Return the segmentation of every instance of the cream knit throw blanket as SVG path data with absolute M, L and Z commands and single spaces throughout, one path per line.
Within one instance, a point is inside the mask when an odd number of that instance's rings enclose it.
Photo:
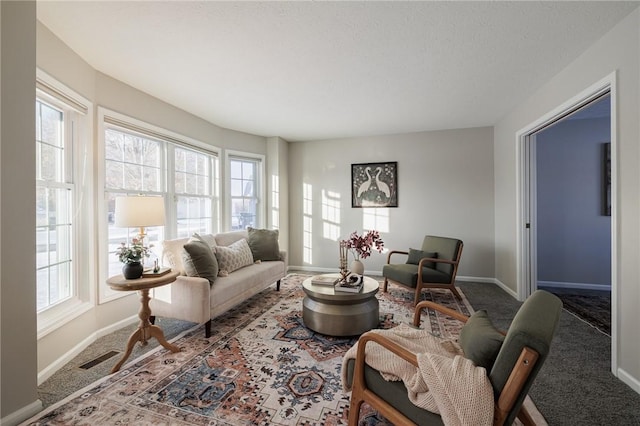
M 373 330 L 416 354 L 419 367 L 415 367 L 374 342 L 366 343 L 366 363 L 383 374 L 384 380 L 395 381 L 402 380 L 407 388 L 410 401 L 419 407 L 441 415 L 445 425 L 493 425 L 494 397 L 492 388 L 484 368 L 475 366 L 471 361 L 462 356 L 462 351 L 456 342 L 442 339 L 434 336 L 426 331 L 413 328 L 405 324 L 388 330 Z M 342 370 L 342 381 L 346 391 L 350 390 L 346 378 L 346 364 L 350 358 L 356 359 L 357 343 L 344 356 Z

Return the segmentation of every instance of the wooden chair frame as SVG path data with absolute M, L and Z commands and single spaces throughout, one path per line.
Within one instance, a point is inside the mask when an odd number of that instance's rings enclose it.
M 419 302 L 422 289 L 429 288 L 442 288 L 450 290 L 458 300 L 462 299 L 455 286 L 455 280 L 464 243 L 461 241 L 454 259 L 450 260 L 437 258 L 422 258 L 418 265 L 418 274 L 414 298 L 414 306 L 416 306 Z M 453 269 L 451 275 L 451 281 L 448 283 L 437 283 L 423 282 L 422 275 L 422 271 L 425 263 L 444 263 L 453 265 Z M 408 251 L 393 250 L 388 253 L 387 258 L 387 264 L 391 264 L 391 255 L 396 254 L 408 255 Z M 383 285 L 383 292 L 387 292 L 388 284 L 389 281 L 407 287 L 403 283 L 392 280 L 385 277 Z
M 366 402 L 395 425 L 416 425 L 413 422 L 367 387 L 364 375 L 365 363 L 365 347 L 368 342 L 375 342 L 417 367 L 417 356 L 401 346 L 387 339 L 382 335 L 368 332 L 362 335 L 358 342 L 358 348 L 356 357 L 348 421 L 348 426 L 357 426 L 362 403 Z M 508 414 L 514 405 L 538 359 L 539 354 L 531 348 L 524 347 L 503 389 L 496 401 L 494 413 L 494 426 L 502 426 Z M 438 311 L 464 323 L 468 320 L 468 317 L 456 311 L 430 301 L 423 301 L 418 304 L 415 309 L 413 322 L 414 326 L 420 326 L 421 309 L 432 309 Z M 523 405 L 519 410 L 518 417 L 526 426 L 535 424 Z

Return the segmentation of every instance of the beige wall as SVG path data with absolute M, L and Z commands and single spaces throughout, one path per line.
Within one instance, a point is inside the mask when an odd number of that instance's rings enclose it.
M 279 233 L 280 249 L 288 251 L 289 237 L 288 227 L 289 217 L 288 162 L 288 142 L 278 137 L 271 137 L 267 139 L 267 171 L 266 175 L 267 183 L 267 209 L 271 211 L 267 225 L 268 228 L 275 228 L 279 229 Z
M 265 155 L 267 151 L 266 138 L 221 128 L 198 117 L 194 116 L 95 70 L 72 51 L 42 24 L 37 22 L 37 66 L 53 77 L 87 98 L 94 103 L 94 123 L 93 142 L 94 154 L 97 150 L 97 107 L 100 106 L 154 125 L 223 149 L 230 149 Z M 113 326 L 121 326 L 124 320 L 136 321 L 139 304 L 137 296 L 133 293 L 129 296 L 98 305 L 84 314 L 38 340 L 37 350 L 38 358 L 38 372 L 45 378 L 57 368 L 67 362 L 69 357 L 99 336 L 110 331 Z M 96 293 L 102 278 L 94 275 L 91 285 Z M 92 170 L 98 170 L 95 154 Z M 99 182 L 95 189 L 99 194 Z M 28 200 L 36 200 L 34 196 Z M 30 227 L 29 234 L 33 233 Z
M 290 251 L 291 265 L 302 265 L 302 183 L 313 186 L 313 265 L 333 270 L 337 267 L 336 243 L 323 237 L 322 190 L 330 191 L 341 196 L 339 222 L 341 236 L 362 228 L 362 210 L 350 208 L 350 163 L 399 161 L 399 209 L 389 209 L 389 231 L 384 236 L 388 248 L 417 247 L 425 233 L 458 236 L 466 242 L 460 272 L 463 276 L 495 278 L 516 291 L 516 166 L 515 133 L 613 71 L 618 72 L 618 203 L 617 207 L 619 272 L 617 285 L 619 305 L 618 375 L 636 384 L 640 376 L 640 341 L 637 337 L 637 310 L 640 305 L 640 208 L 639 140 L 640 92 L 640 14 L 637 10 L 530 98 L 500 121 L 494 128 L 467 129 L 294 144 L 278 143 L 278 148 L 288 146 Z M 101 305 L 41 341 L 36 343 L 34 234 L 33 135 L 33 86 L 36 56 L 39 67 L 97 104 L 223 148 L 267 154 L 266 138 L 226 130 L 184 112 L 95 71 L 38 23 L 36 40 L 35 2 L 0 2 L 1 40 L 2 107 L 0 118 L 0 222 L 0 290 L 0 376 L 0 415 L 7 424 L 39 407 L 36 389 L 37 372 L 103 327 L 116 323 L 136 311 L 138 303 L 134 296 Z M 367 270 L 380 271 L 385 257 L 376 254 L 365 262 Z
M 37 395 L 36 326 L 35 264 L 35 187 L 35 157 L 34 94 L 36 43 L 35 17 L 36 11 L 35 2 L 0 2 L 1 18 L 1 99 L 0 174 L 1 238 L 0 243 L 1 263 L 0 287 L 2 294 L 0 301 L 0 366 L 1 372 L 0 395 L 0 423 L 12 424 L 22 416 L 33 414 L 41 405 Z
M 640 192 L 639 107 L 640 89 L 640 12 L 637 10 L 626 18 L 526 101 L 522 103 L 495 126 L 495 212 L 496 278 L 513 290 L 517 291 L 517 211 L 517 183 L 516 133 L 579 94 L 613 72 L 617 72 L 617 129 L 612 129 L 617 134 L 618 182 L 616 211 L 618 251 L 617 294 L 619 316 L 617 320 L 618 336 L 618 375 L 640 393 L 640 340 L 638 336 L 638 325 L 637 312 L 640 306 L 640 225 L 640 210 L 638 202 Z
M 333 223 L 323 216 L 322 193 L 329 192 L 340 200 L 339 224 L 339 236 L 344 239 L 353 231 L 363 232 L 363 209 L 351 207 L 351 163 L 398 161 L 398 208 L 376 209 L 380 214 L 389 214 L 388 227 L 379 226 L 386 247 L 392 249 L 419 248 L 425 234 L 459 237 L 465 244 L 459 271 L 460 276 L 494 278 L 493 214 L 493 128 L 463 129 L 324 141 L 291 143 L 289 149 L 290 233 L 290 265 L 306 267 L 312 266 L 303 261 L 303 183 L 312 186 L 313 219 L 312 240 L 313 253 L 312 264 L 316 268 L 338 269 L 338 245 L 324 230 Z M 370 272 L 381 271 L 387 255 L 375 253 L 364 261 L 365 269 Z

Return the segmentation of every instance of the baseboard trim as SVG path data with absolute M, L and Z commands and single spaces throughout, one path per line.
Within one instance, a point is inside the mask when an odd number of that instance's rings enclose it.
M 575 283 L 566 282 L 544 281 L 538 281 L 537 286 L 538 288 L 543 287 L 553 287 L 558 288 L 577 289 L 590 290 L 607 291 L 611 291 L 611 286 L 606 284 Z
M 41 400 L 37 399 L 31 403 L 12 413 L 0 419 L 0 424 L 4 426 L 15 426 L 39 413 L 43 408 L 43 404 Z
M 458 275 L 456 278 L 456 281 L 467 282 L 471 282 L 486 283 L 495 284 L 515 299 L 518 300 L 517 293 L 499 280 L 495 278 L 482 277 L 478 277 L 462 276 Z
M 336 273 L 339 272 L 339 268 L 323 268 L 319 267 L 299 266 L 292 266 L 290 265 L 287 270 L 289 271 L 296 270 L 294 271 L 313 272 L 332 273 Z
M 49 378 L 57 371 L 69 362 L 85 349 L 99 338 L 107 335 L 121 328 L 139 321 L 139 318 L 136 314 L 96 331 L 80 342 L 59 358 L 38 372 L 38 387 Z M 123 342 L 123 347 L 124 349 L 125 342 Z
M 622 382 L 626 384 L 637 393 L 640 394 L 640 380 L 639 380 L 632 376 L 624 370 L 618 367 L 617 372 L 617 376 Z

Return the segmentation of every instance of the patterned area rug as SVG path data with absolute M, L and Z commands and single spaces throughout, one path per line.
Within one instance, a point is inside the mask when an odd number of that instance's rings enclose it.
M 302 322 L 302 281 L 308 276 L 293 274 L 283 279 L 280 293 L 272 287 L 215 320 L 211 338 L 204 338 L 204 326 L 191 330 L 173 341 L 182 349 L 180 353 L 171 353 L 161 347 L 126 365 L 120 372 L 106 377 L 45 410 L 23 424 L 40 425 L 122 425 L 347 425 L 349 394 L 343 393 L 340 377 L 342 355 L 356 342 L 357 338 L 336 338 L 317 334 L 307 329 Z M 379 292 L 381 328 L 390 328 L 400 323 L 412 321 L 412 293 L 391 285 L 389 293 Z M 445 338 L 456 338 L 461 324 L 430 311 L 423 315 L 423 327 Z M 465 299 L 458 301 L 446 290 L 424 291 L 424 297 L 468 315 L 473 310 Z M 361 424 L 380 425 L 388 423 L 365 406 L 361 412 Z
M 585 321 L 605 334 L 611 337 L 611 293 L 602 291 L 576 290 L 568 289 L 546 288 L 556 295 L 562 300 L 564 308 Z

